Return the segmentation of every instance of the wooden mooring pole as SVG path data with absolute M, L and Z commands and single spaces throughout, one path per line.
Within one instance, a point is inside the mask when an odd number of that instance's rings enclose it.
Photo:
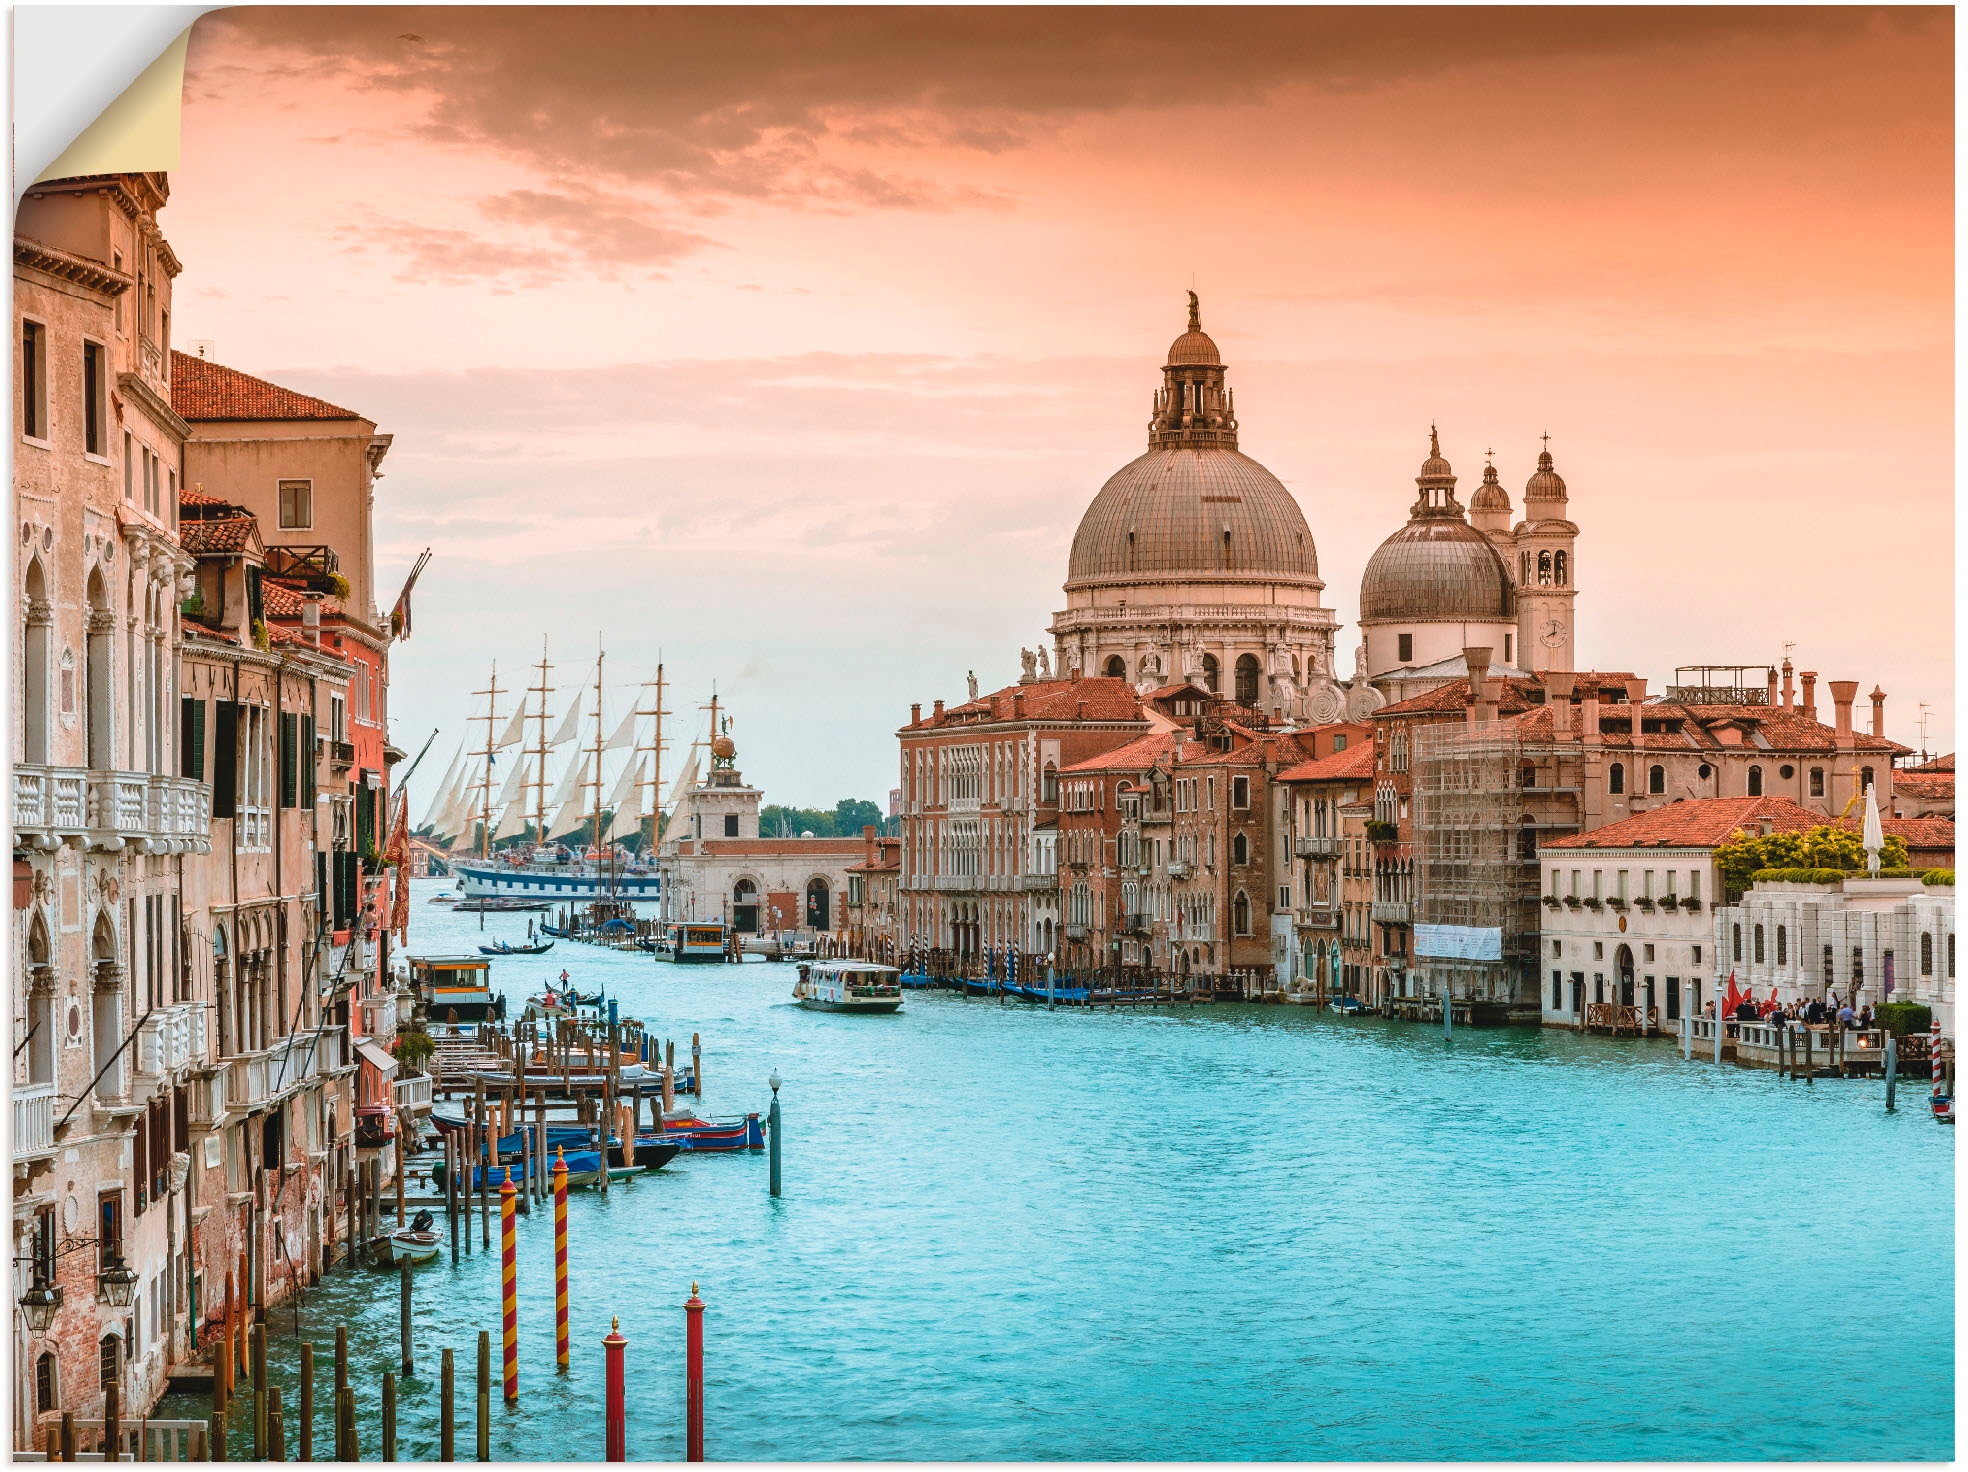
M 381 1454 L 383 1462 L 393 1462 L 397 1460 L 396 1382 L 393 1372 L 385 1371 L 382 1377 Z
M 491 1370 L 491 1339 L 489 1331 L 481 1330 L 479 1341 L 476 1408 L 476 1459 L 481 1462 L 490 1462 Z
M 445 1347 L 441 1355 L 440 1396 L 440 1430 L 439 1461 L 449 1462 L 455 1460 L 454 1356 L 451 1348 Z
M 303 1342 L 300 1347 L 299 1375 L 300 1379 L 297 1461 L 313 1461 L 314 1373 L 314 1345 L 310 1342 Z
M 1884 1071 L 1885 1085 L 1885 1107 L 1887 1112 L 1894 1112 L 1895 1108 L 1896 1076 L 1897 1072 L 1897 1037 L 1889 1031 L 1885 1041 Z
M 412 1322 L 412 1277 L 410 1261 L 406 1258 L 400 1262 L 399 1325 L 401 1373 L 407 1379 L 412 1377 L 414 1373 Z
M 284 1435 L 284 1422 L 282 1414 L 281 1392 L 278 1386 L 269 1386 L 265 1392 L 268 1448 L 269 1459 L 273 1461 L 287 1461 Z

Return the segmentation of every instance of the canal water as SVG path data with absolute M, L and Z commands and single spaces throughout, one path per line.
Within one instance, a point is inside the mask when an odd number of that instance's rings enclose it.
M 631 1458 L 682 1457 L 684 1300 L 697 1281 L 706 1308 L 707 1448 L 711 1459 L 1949 1459 L 1953 1448 L 1953 1131 L 1929 1119 L 1918 1079 L 1888 1117 L 1879 1082 L 1804 1084 L 1681 1060 L 1672 1046 L 1527 1030 L 1456 1032 L 1279 1006 L 1088 1014 L 917 993 L 891 1018 L 811 1015 L 790 1004 L 791 966 L 689 967 L 562 942 L 548 956 L 494 961 L 493 979 L 516 1004 L 565 966 L 582 991 L 599 985 L 662 1036 L 704 1037 L 708 1116 L 766 1109 L 771 1071 L 784 1078 L 784 1196 L 769 1199 L 764 1155 L 686 1157 L 603 1198 L 580 1191 L 569 1205 L 574 1372 L 554 1375 L 551 1212 L 519 1222 L 520 1400 L 509 1408 L 494 1390 L 493 1456 L 507 1460 L 599 1460 L 603 1450 L 601 1341 L 616 1316 L 627 1339 Z M 435 1458 L 438 1351 L 457 1350 L 461 1456 L 470 1457 L 477 1332 L 500 1324 L 495 1250 L 420 1268 L 415 1280 L 417 1377 L 402 1389 L 402 1454 Z M 351 1330 L 365 1455 L 376 1456 L 380 1376 L 398 1356 L 394 1275 L 336 1271 L 297 1314 L 325 1373 L 336 1324 Z M 439 884 L 419 882 L 411 951 L 452 954 L 523 933 L 525 918 L 464 916 L 420 901 Z M 269 1353 L 294 1425 L 294 1312 L 274 1311 Z

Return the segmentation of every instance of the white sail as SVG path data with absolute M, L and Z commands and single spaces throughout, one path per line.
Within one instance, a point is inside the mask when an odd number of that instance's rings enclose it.
M 642 817 L 635 799 L 644 764 L 639 759 L 626 764 L 609 798 L 614 812 L 605 837 L 611 840 L 623 835 L 636 833 L 640 829 Z
M 515 797 L 507 803 L 497 828 L 492 836 L 494 841 L 521 834 L 525 831 L 529 815 L 523 798 Z
M 549 824 L 548 839 L 556 839 L 577 831 L 587 822 L 588 814 L 582 794 L 578 791 L 563 804 Z
M 564 772 L 547 805 L 556 808 L 577 797 L 585 770 L 585 764 L 580 760 L 569 760 Z
M 603 751 L 611 751 L 632 748 L 635 744 L 635 726 L 636 712 L 632 709 L 624 717 L 614 733 L 604 745 Z
M 502 735 L 495 745 L 495 749 L 501 750 L 517 744 L 524 738 L 524 723 L 527 713 L 523 701 L 515 709 Z
M 674 782 L 667 800 L 660 811 L 668 813 L 667 826 L 660 821 L 658 826 L 664 834 L 666 841 L 679 840 L 690 837 L 693 824 L 694 794 L 698 779 L 697 757 L 694 749 Z
M 498 804 L 509 804 L 520 791 L 523 778 L 524 762 L 514 761 L 510 772 L 499 793 Z
M 558 747 L 575 738 L 577 734 L 581 714 L 582 696 L 577 694 L 551 741 L 550 745 Z
M 456 839 L 463 835 L 468 823 L 475 786 L 473 765 L 467 762 L 459 771 L 455 782 L 447 794 L 444 808 L 437 822 L 437 831 L 447 838 Z
M 434 827 L 443 817 L 451 799 L 453 787 L 460 772 L 464 759 L 464 744 L 461 740 L 458 748 L 440 780 L 432 788 L 430 801 L 419 827 Z

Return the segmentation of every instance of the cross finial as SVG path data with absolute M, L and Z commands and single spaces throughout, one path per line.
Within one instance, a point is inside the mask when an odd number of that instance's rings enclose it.
M 1549 442 L 1551 437 L 1547 431 L 1541 437 L 1545 453 L 1548 453 Z
M 1486 461 L 1493 464 L 1493 460 L 1495 452 L 1493 448 L 1487 448 L 1484 452 L 1486 457 Z

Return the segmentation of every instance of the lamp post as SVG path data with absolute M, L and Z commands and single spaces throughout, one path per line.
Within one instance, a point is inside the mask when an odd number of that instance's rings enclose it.
M 100 1303 L 115 1308 L 127 1308 L 132 1304 L 139 1279 L 137 1273 L 125 1264 L 119 1253 L 111 1258 L 98 1274 L 98 1299 Z
M 781 1194 L 781 1112 L 779 1100 L 779 1091 L 782 1081 L 775 1068 L 768 1080 L 772 1094 L 769 1110 L 769 1195 L 777 1199 Z

